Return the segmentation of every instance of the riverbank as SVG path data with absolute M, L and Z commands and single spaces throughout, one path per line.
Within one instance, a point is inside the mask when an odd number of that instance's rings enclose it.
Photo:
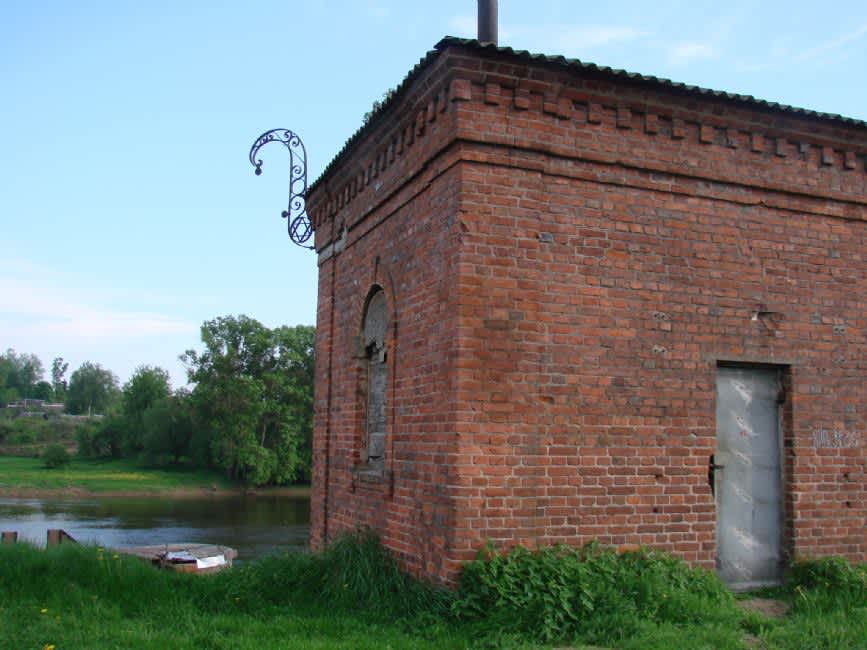
M 46 469 L 40 459 L 0 456 L 0 497 L 15 498 L 81 497 L 93 496 L 110 497 L 166 496 L 173 499 L 198 498 L 205 496 L 236 496 L 246 494 L 295 497 L 309 496 L 310 487 L 306 486 L 251 488 L 228 480 L 217 472 L 182 467 L 160 468 L 147 467 L 127 460 L 75 459 L 63 469 Z

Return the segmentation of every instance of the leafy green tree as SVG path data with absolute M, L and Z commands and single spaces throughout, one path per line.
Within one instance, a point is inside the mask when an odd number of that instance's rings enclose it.
M 183 457 L 189 457 L 194 426 L 189 393 L 183 390 L 179 390 L 154 402 L 143 414 L 143 444 L 145 453 L 151 461 L 160 464 L 169 459 L 175 463 L 179 463 Z
M 64 402 L 66 398 L 67 384 L 65 377 L 69 364 L 64 361 L 62 357 L 55 357 L 52 362 L 51 371 L 53 395 L 53 399 L 59 402 Z
M 291 438 L 295 446 L 278 445 L 276 449 L 279 458 L 285 458 L 278 466 L 287 467 L 289 454 L 297 454 L 299 463 L 294 480 L 309 482 L 311 477 L 312 459 L 312 435 L 315 365 L 314 359 L 315 341 L 315 327 L 299 325 L 294 327 L 283 326 L 274 330 L 277 354 L 284 375 L 282 383 L 285 396 L 284 412 L 286 419 L 285 425 L 293 434 Z
M 92 434 L 88 447 L 90 455 L 96 457 L 106 457 L 121 458 L 127 447 L 126 442 L 129 436 L 129 421 L 121 413 L 111 412 L 99 422 Z M 79 440 L 79 449 L 81 449 L 81 440 Z
M 0 355 L 0 400 L 3 406 L 18 399 L 25 398 L 36 398 L 36 385 L 41 380 L 45 370 L 40 360 L 36 355 L 25 353 L 16 353 L 14 349 L 9 348 L 4 354 Z
M 100 420 L 91 420 L 79 423 L 75 431 L 75 437 L 77 444 L 77 452 L 80 457 L 89 458 L 111 455 L 111 451 L 108 445 L 108 440 L 103 434 L 106 422 L 111 420 L 111 417 Z
M 144 450 L 144 416 L 147 410 L 160 400 L 167 398 L 171 392 L 168 372 L 162 368 L 146 365 L 137 367 L 128 382 L 123 386 L 121 399 L 122 415 L 127 419 L 126 428 L 127 437 L 123 445 L 129 454 L 137 454 Z
M 0 355 L 0 407 L 5 407 L 8 403 L 13 402 L 18 399 L 18 394 L 16 389 L 10 385 L 10 375 L 15 371 L 12 364 L 4 355 Z
M 80 414 L 105 413 L 117 402 L 119 394 L 117 377 L 110 371 L 96 363 L 86 362 L 71 374 L 68 388 L 66 404 L 67 411 L 73 414 Z
M 30 392 L 32 398 L 48 401 L 53 400 L 53 390 L 50 382 L 44 381 L 39 381 L 35 384 Z
M 206 453 L 211 464 L 221 467 L 230 477 L 256 484 L 274 483 L 285 484 L 309 475 L 309 443 L 312 419 L 313 363 L 313 328 L 308 326 L 282 327 L 271 330 L 255 320 L 242 315 L 217 318 L 203 324 L 201 334 L 205 349 L 200 353 L 190 349 L 181 357 L 187 366 L 189 380 L 195 384 L 191 397 L 197 419 L 208 435 L 194 437 L 194 447 Z M 207 449 L 201 448 L 206 439 Z

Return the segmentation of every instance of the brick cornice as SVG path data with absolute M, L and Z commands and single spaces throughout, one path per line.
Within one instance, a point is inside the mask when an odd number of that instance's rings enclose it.
M 410 99 L 395 118 L 386 121 L 386 125 L 355 145 L 353 150 L 348 152 L 343 167 L 332 171 L 326 178 L 321 179 L 308 197 L 307 209 L 315 230 L 342 212 L 346 218 L 341 220 L 348 227 L 395 193 L 432 161 L 455 139 L 455 116 L 451 115 L 453 102 L 464 100 L 463 94 L 469 91 L 469 83 L 444 77 L 434 81 L 428 79 L 425 83 L 427 90 L 414 99 Z M 317 240 L 317 248 L 321 249 L 329 243 L 322 238 Z
M 354 205 L 358 197 L 387 184 L 390 195 L 429 161 L 422 155 L 410 156 L 430 134 L 432 125 L 446 113 L 457 129 L 439 133 L 438 142 L 426 151 L 430 159 L 454 141 L 471 142 L 547 154 L 552 156 L 761 190 L 839 204 L 818 213 L 849 218 L 864 218 L 862 207 L 867 204 L 867 140 L 853 130 L 849 139 L 845 127 L 836 127 L 833 132 L 810 131 L 808 121 L 787 114 L 783 121 L 767 121 L 765 114 L 746 119 L 742 110 L 738 115 L 701 111 L 713 107 L 675 97 L 644 95 L 637 99 L 618 96 L 617 88 L 591 89 L 558 81 L 523 78 L 506 79 L 501 75 L 474 72 L 460 76 L 464 62 L 460 57 L 452 65 L 446 60 L 437 79 L 427 78 L 418 82 L 425 91 L 405 103 L 397 118 L 356 146 L 347 158 L 343 168 L 334 170 L 312 193 L 307 207 L 315 228 L 352 205 L 356 221 L 382 201 L 376 199 L 363 208 Z M 551 137 L 540 141 L 537 128 L 520 129 L 520 120 L 548 120 Z M 728 170 L 701 163 L 726 155 Z M 491 130 L 480 130 L 472 117 L 482 113 Z M 599 138 L 610 138 L 610 148 L 592 146 Z M 750 165 L 768 173 L 754 173 Z
M 736 184 L 864 204 L 867 199 L 867 139 L 863 133 L 838 129 L 839 136 L 815 132 L 788 115 L 786 124 L 763 124 L 721 114 L 702 113 L 696 106 L 663 105 L 659 98 L 644 97 L 636 101 L 616 97 L 616 88 L 605 94 L 565 86 L 520 80 L 510 87 L 491 82 L 488 74 L 476 81 L 454 80 L 464 86 L 469 120 L 459 118 L 459 138 L 519 148 L 548 151 L 560 156 L 572 156 Z M 726 163 L 738 173 L 727 172 L 701 162 L 726 155 Z M 750 174 L 750 166 L 774 172 L 768 175 Z M 479 124 L 496 124 L 498 128 L 479 130 Z M 485 111 L 484 117 L 474 120 L 471 112 Z M 547 119 L 548 129 L 539 129 L 540 119 Z M 839 174 L 840 183 L 828 178 L 829 173 Z M 534 120 L 532 128 L 521 128 L 526 120 Z M 776 175 L 782 180 L 765 180 Z

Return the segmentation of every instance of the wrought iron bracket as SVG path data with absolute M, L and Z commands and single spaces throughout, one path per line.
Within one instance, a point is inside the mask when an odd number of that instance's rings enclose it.
M 299 136 L 291 130 L 285 129 L 273 129 L 264 133 L 257 138 L 250 149 L 249 158 L 250 162 L 255 168 L 255 175 L 261 175 L 263 161 L 257 158 L 258 151 L 265 145 L 273 141 L 281 142 L 288 150 L 290 158 L 289 189 L 288 208 L 281 213 L 282 217 L 287 219 L 288 234 L 292 242 L 304 248 L 314 250 L 314 246 L 306 245 L 313 234 L 313 228 L 306 211 L 307 169 L 306 150 Z

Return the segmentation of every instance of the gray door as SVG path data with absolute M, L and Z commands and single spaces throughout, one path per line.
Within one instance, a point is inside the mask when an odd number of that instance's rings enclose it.
M 782 523 L 779 408 L 780 374 L 777 369 L 720 367 L 717 371 L 717 447 L 713 480 L 715 489 L 717 522 L 717 554 L 716 563 L 718 575 L 732 588 L 741 589 L 779 583 L 782 573 L 781 542 Z

